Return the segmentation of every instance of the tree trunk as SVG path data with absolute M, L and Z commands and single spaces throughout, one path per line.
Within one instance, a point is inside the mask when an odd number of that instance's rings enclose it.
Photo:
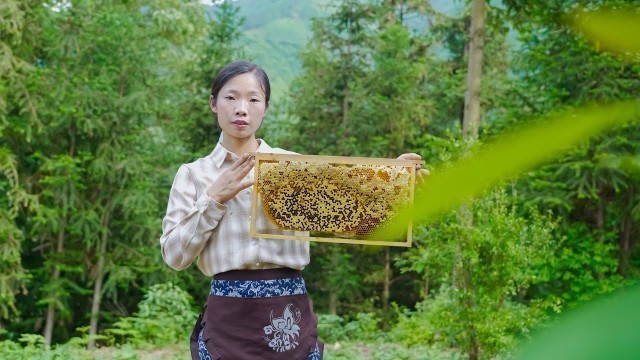
M 343 91 L 342 112 L 341 126 L 342 134 L 341 138 L 339 139 L 339 143 L 341 148 L 340 151 L 345 152 L 345 145 L 350 135 L 348 123 L 349 106 L 350 98 L 351 94 L 350 93 L 349 83 L 347 80 L 345 87 Z M 346 49 L 346 58 L 351 60 L 351 40 L 352 34 L 351 27 L 348 27 L 348 33 Z M 345 153 L 342 155 L 351 155 Z
M 329 314 L 332 315 L 337 315 L 337 295 L 335 291 L 336 290 L 330 289 L 329 298 Z
M 338 297 L 335 289 L 332 285 L 329 289 L 329 313 L 332 315 L 337 315 Z M 337 268 L 339 261 L 338 256 L 339 258 L 339 253 L 334 246 L 331 256 L 331 260 L 332 268 L 335 269 Z
M 600 181 L 598 184 L 598 192 L 599 198 L 597 211 L 595 217 L 598 234 L 597 241 L 601 243 L 605 242 L 605 198 L 604 184 Z M 601 272 L 597 272 L 596 277 L 598 280 L 602 280 L 605 275 Z
M 383 310 L 385 315 L 389 307 L 390 292 L 391 280 L 391 260 L 390 251 L 389 247 L 385 247 L 385 258 L 384 269 L 383 292 Z
M 51 301 L 48 306 L 46 316 L 46 321 L 44 331 L 45 344 L 48 348 L 51 345 L 52 335 L 55 318 L 56 306 L 54 301 Z M 54 269 L 52 276 L 52 281 L 56 281 L 59 277 L 59 268 L 56 266 Z M 55 294 L 50 295 L 55 297 Z
M 484 37 L 485 0 L 473 0 L 472 4 L 470 34 L 470 40 L 468 64 L 467 83 L 467 87 L 465 95 L 465 101 L 463 121 L 463 136 L 476 138 L 480 124 L 480 103 L 481 81 L 483 57 Z
M 623 218 L 623 228 L 620 237 L 619 251 L 618 272 L 619 274 L 625 276 L 628 270 L 629 266 L 629 255 L 631 247 L 631 230 L 632 220 L 630 215 L 626 214 Z
M 465 139 L 477 140 L 480 123 L 480 100 L 484 40 L 485 0 L 472 0 L 471 6 L 470 33 L 470 38 L 468 59 L 467 86 L 465 97 L 462 132 Z M 473 313 L 475 305 L 472 296 L 474 291 L 470 267 L 463 255 L 461 247 L 456 247 L 456 256 L 459 260 L 458 278 L 464 299 L 463 304 L 468 315 Z M 474 323 L 467 315 L 465 324 L 468 340 L 467 354 L 470 360 L 478 360 L 480 351 Z M 466 225 L 462 227 L 470 230 L 473 225 L 473 212 L 470 205 L 465 203 L 460 207 L 461 221 Z
M 634 197 L 633 190 L 629 190 L 625 195 L 626 209 L 628 210 L 624 212 L 621 227 L 622 225 L 619 242 L 619 250 L 618 273 L 621 275 L 625 276 L 629 269 L 629 257 L 632 244 L 631 237 L 633 221 L 631 214 L 631 209 L 633 206 L 632 202 Z
M 52 335 L 55 322 L 56 312 L 56 305 L 57 301 L 51 301 L 48 306 L 46 314 L 46 319 L 44 331 L 45 344 L 47 347 L 51 345 Z M 61 254 L 64 249 L 64 243 L 66 222 L 64 220 L 58 233 L 56 248 L 56 254 Z M 52 283 L 57 281 L 60 276 L 60 270 L 59 266 L 55 265 L 53 271 L 51 281 Z M 57 292 L 53 291 L 49 296 L 55 300 L 57 300 Z
M 101 297 L 104 274 L 105 255 L 106 253 L 109 234 L 108 228 L 109 224 L 110 206 L 107 206 L 103 220 L 103 227 L 104 231 L 101 237 L 98 253 L 98 259 L 96 269 L 96 279 L 94 285 L 94 291 L 92 301 L 89 335 L 89 341 L 87 345 L 87 349 L 92 350 L 95 346 L 95 341 L 94 337 L 98 332 L 99 310 L 100 312 Z
M 479 346 L 477 337 L 474 323 L 472 321 L 468 321 L 466 326 L 469 337 L 468 349 L 467 349 L 469 360 L 475 360 L 479 359 Z M 468 312 L 473 312 L 475 307 L 469 293 L 466 293 L 462 296 L 465 296 L 466 307 Z M 471 284 L 468 285 L 471 286 Z
M 425 267 L 425 273 L 426 273 L 425 277 L 424 286 L 424 299 L 427 299 L 429 295 L 430 287 L 430 279 L 428 267 Z
M 344 95 L 342 107 L 342 139 L 343 143 L 348 138 L 350 134 L 348 126 L 349 100 L 350 102 L 350 91 L 347 83 L 347 86 L 344 91 Z

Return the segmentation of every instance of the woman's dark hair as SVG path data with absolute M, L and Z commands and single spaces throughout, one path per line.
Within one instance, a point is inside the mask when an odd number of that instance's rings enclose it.
M 270 96 L 270 84 L 269 79 L 265 71 L 261 67 L 251 62 L 242 60 L 230 63 L 220 70 L 213 82 L 211 92 L 215 102 L 216 101 L 218 94 L 223 86 L 235 77 L 239 75 L 252 72 L 255 73 L 262 86 L 262 90 L 264 91 L 267 105 L 269 104 Z

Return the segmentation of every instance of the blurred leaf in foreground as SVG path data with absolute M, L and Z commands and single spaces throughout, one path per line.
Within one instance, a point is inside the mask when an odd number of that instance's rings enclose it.
M 552 328 L 533 334 L 533 339 L 525 344 L 516 354 L 515 359 L 522 360 L 536 360 L 540 359 L 551 360 L 560 359 L 565 360 L 578 359 L 583 360 L 640 359 L 640 312 L 637 307 L 640 302 L 640 285 L 634 286 L 620 290 L 612 295 L 610 294 L 581 307 L 562 314 Z
M 407 207 L 397 215 L 395 219 L 380 227 L 378 232 L 397 236 L 403 234 L 410 219 L 417 223 L 429 222 L 457 207 L 464 201 L 479 194 L 497 183 L 532 169 L 593 136 L 614 126 L 638 117 L 640 113 L 640 102 L 633 100 L 604 105 L 587 106 L 579 110 L 560 114 L 552 117 L 546 121 L 537 122 L 503 135 L 494 141 L 483 146 L 474 153 L 454 163 L 448 170 L 441 172 L 435 171 L 421 187 L 417 188 L 413 210 Z
M 591 11 L 583 9 L 573 12 L 568 20 L 576 30 L 582 33 L 593 43 L 597 50 L 603 50 L 616 53 L 629 60 L 636 61 L 640 60 L 640 29 L 640 7 L 633 9 L 600 9 L 596 11 Z

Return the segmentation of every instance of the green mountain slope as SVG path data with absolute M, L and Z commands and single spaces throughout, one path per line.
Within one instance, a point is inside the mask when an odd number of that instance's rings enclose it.
M 286 94 L 289 83 L 301 69 L 301 65 L 298 54 L 305 45 L 311 33 L 310 29 L 311 19 L 316 16 L 320 16 L 326 13 L 326 6 L 329 0 L 314 0 L 310 1 L 290 0 L 238 0 L 233 3 L 240 8 L 240 14 L 247 19 L 243 27 L 243 43 L 247 56 L 263 67 L 270 77 L 274 100 Z
M 334 0 L 233 0 L 233 5 L 239 7 L 241 16 L 245 17 L 246 21 L 242 28 L 242 44 L 248 59 L 254 61 L 265 69 L 269 75 L 272 85 L 273 97 L 275 101 L 287 93 L 290 82 L 301 70 L 301 64 L 299 54 L 312 34 L 310 28 L 312 18 L 327 15 Z M 452 2 L 448 0 L 431 0 L 431 4 L 436 10 L 449 14 L 457 14 L 464 11 L 464 3 Z

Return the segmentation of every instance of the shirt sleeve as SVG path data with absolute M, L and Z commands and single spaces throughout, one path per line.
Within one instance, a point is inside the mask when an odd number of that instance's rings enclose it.
M 209 197 L 206 192 L 197 198 L 196 188 L 191 174 L 187 166 L 183 165 L 179 169 L 175 177 L 170 193 L 166 214 L 162 223 L 163 232 L 160 241 L 163 259 L 172 269 L 181 270 L 187 268 L 200 253 L 207 243 L 213 231 L 217 226 L 227 210 L 227 206 L 219 203 Z

